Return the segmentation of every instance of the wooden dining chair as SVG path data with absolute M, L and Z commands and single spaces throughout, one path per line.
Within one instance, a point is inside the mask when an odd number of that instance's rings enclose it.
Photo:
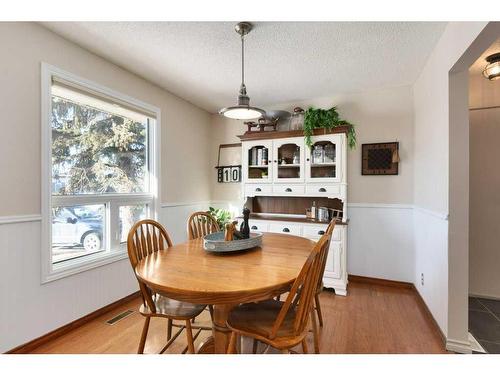
M 323 282 L 323 278 L 326 266 L 327 259 L 328 255 L 328 249 L 326 253 L 322 260 L 320 267 L 320 275 L 314 297 L 314 301 L 313 310 L 316 312 L 320 327 L 323 327 L 323 318 L 321 308 L 320 299 L 319 297 L 322 292 L 324 287 Z M 329 249 L 335 226 L 337 220 L 333 219 L 330 222 L 323 236 L 325 236 L 328 238 L 326 247 Z M 313 330 L 313 337 L 314 347 L 315 353 L 319 354 L 319 334 L 318 329 Z
M 306 337 L 308 330 L 308 322 L 311 318 L 314 332 L 318 331 L 315 316 L 312 307 L 313 301 L 321 271 L 323 260 L 327 255 L 329 237 L 325 234 L 316 244 L 295 281 L 284 302 L 272 299 L 256 303 L 248 303 L 240 305 L 231 311 L 226 324 L 232 332 L 227 353 L 236 353 L 237 336 L 246 336 L 267 344 L 286 353 L 294 346 L 301 344 L 304 353 L 308 352 Z
M 139 310 L 140 314 L 146 318 L 145 319 L 138 350 L 139 355 L 143 353 L 149 327 L 150 319 L 153 317 L 168 318 L 167 337 L 167 343 L 160 352 L 161 355 L 175 340 L 184 328 L 186 329 L 187 349 L 188 353 L 194 353 L 194 341 L 201 331 L 201 328 L 193 338 L 191 320 L 204 311 L 206 305 L 193 304 L 174 300 L 153 291 L 137 277 L 143 302 Z M 137 265 L 140 260 L 158 251 L 166 251 L 167 248 L 173 246 L 168 234 L 161 224 L 153 220 L 141 220 L 134 225 L 130 230 L 128 235 L 127 244 L 128 254 L 134 273 Z M 185 322 L 172 338 L 172 330 L 173 320 L 180 320 Z
M 188 219 L 187 226 L 187 231 L 188 239 L 190 240 L 205 236 L 206 235 L 212 233 L 217 232 L 221 230 L 216 220 L 212 215 L 207 212 L 198 211 L 191 214 Z
M 211 233 L 218 232 L 221 230 L 215 218 L 208 212 L 198 211 L 190 215 L 187 222 L 187 235 L 189 240 L 197 239 Z M 214 314 L 212 305 L 208 305 L 208 307 L 212 321 L 213 321 L 213 314 Z
M 323 320 L 320 302 L 319 296 L 323 290 L 324 285 L 323 284 L 323 278 L 326 266 L 327 257 L 325 257 L 321 266 L 321 275 L 318 281 L 317 289 L 315 295 L 315 299 L 314 308 L 317 313 L 319 324 L 322 328 L 323 324 Z M 329 236 L 328 247 L 329 247 L 335 226 L 336 220 L 331 220 L 324 235 Z

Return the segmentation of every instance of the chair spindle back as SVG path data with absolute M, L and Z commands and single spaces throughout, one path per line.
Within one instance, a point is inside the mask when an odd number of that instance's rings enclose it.
M 320 272 L 320 276 L 318 280 L 317 289 L 317 290 L 321 290 L 323 286 L 323 282 L 322 282 L 326 266 L 328 251 L 326 251 L 321 260 Z M 336 220 L 332 219 L 329 224 L 325 233 L 323 236 L 328 236 L 327 250 L 330 247 L 331 239 L 333 235 L 334 227 L 335 229 Z
M 330 236 L 325 233 L 315 245 L 294 283 L 278 315 L 273 327 L 270 338 L 275 338 L 278 331 L 290 307 L 297 305 L 297 309 L 294 324 L 294 330 L 297 335 L 301 333 L 305 328 L 308 322 L 310 312 L 312 308 L 312 304 L 321 271 L 322 260 L 327 255 Z
M 143 258 L 157 251 L 165 249 L 172 246 L 171 240 L 167 232 L 161 224 L 151 219 L 145 219 L 147 220 L 142 220 L 133 225 L 129 232 L 127 240 L 127 247 L 129 259 L 134 272 L 137 265 Z M 137 278 L 141 292 L 142 298 L 144 303 L 147 304 L 151 311 L 155 313 L 156 309 L 151 290 L 141 281 Z
M 206 212 L 198 211 L 200 212 L 194 212 L 189 218 L 187 224 L 187 231 L 188 239 L 190 240 L 205 236 L 206 235 L 212 233 L 217 232 L 221 230 L 215 218 L 210 214 Z

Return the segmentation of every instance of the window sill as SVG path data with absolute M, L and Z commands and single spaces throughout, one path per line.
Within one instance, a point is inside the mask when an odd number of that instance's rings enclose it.
M 126 250 L 121 249 L 116 251 L 96 253 L 84 258 L 79 258 L 65 261 L 55 265 L 50 265 L 51 270 L 46 274 L 42 274 L 41 284 L 43 284 L 67 277 L 79 273 L 86 271 L 112 263 L 118 261 L 128 258 L 128 254 Z

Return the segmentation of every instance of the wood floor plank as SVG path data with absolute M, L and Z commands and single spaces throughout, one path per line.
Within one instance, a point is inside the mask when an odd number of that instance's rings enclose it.
M 332 291 L 325 291 L 320 296 L 325 326 L 320 330 L 320 353 L 446 353 L 442 339 L 434 324 L 420 304 L 419 298 L 414 290 L 384 285 L 377 285 L 354 281 L 349 283 L 349 293 L 348 297 L 336 296 Z M 70 332 L 35 349 L 33 353 L 136 353 L 144 319 L 137 311 L 141 301 L 138 297 Z M 167 319 L 152 319 L 144 353 L 158 353 L 166 342 L 167 330 Z M 181 353 L 186 344 L 184 331 L 166 353 Z M 105 321 L 128 309 L 134 310 L 135 313 L 113 325 L 107 325 Z M 210 324 L 209 312 L 205 312 L 196 319 L 196 324 Z M 210 335 L 210 331 L 203 331 L 195 342 L 195 348 Z M 314 348 L 312 334 L 308 336 L 308 348 Z M 301 352 L 300 344 L 294 351 Z M 243 346 L 251 350 L 252 344 Z

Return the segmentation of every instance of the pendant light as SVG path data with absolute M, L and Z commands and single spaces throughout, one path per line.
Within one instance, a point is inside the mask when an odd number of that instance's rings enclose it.
M 232 119 L 245 120 L 249 120 L 259 118 L 266 113 L 264 110 L 250 106 L 250 99 L 246 91 L 246 87 L 244 83 L 244 37 L 252 30 L 253 26 L 251 23 L 245 22 L 240 22 L 235 27 L 235 31 L 241 36 L 242 54 L 242 79 L 238 97 L 238 105 L 224 108 L 219 111 L 219 114 Z
M 488 63 L 484 69 L 483 72 L 484 77 L 485 77 L 491 81 L 497 80 L 500 79 L 500 53 L 496 53 L 487 57 L 486 60 Z

